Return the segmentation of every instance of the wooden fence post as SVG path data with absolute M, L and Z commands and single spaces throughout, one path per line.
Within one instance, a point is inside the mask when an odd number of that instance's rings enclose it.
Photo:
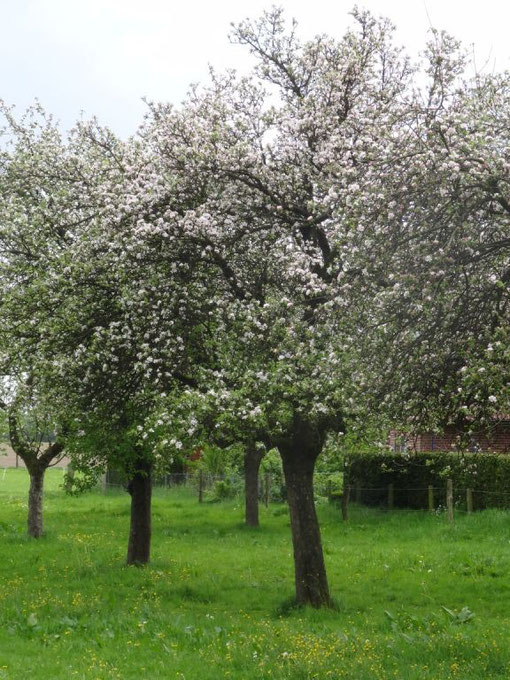
M 203 471 L 199 470 L 198 491 L 198 499 L 199 503 L 203 503 Z
M 453 510 L 453 484 L 451 479 L 447 479 L 447 489 L 446 500 L 449 523 L 453 523 L 454 519 Z
M 64 475 L 68 474 L 67 475 L 65 484 L 65 488 L 66 492 L 70 493 L 72 490 L 73 486 L 74 472 L 74 468 L 72 464 L 73 463 L 69 463 L 67 467 L 68 468 L 64 468 Z
M 428 485 L 428 509 L 431 513 L 435 510 L 434 499 L 434 489 L 432 485 Z
M 348 507 L 350 492 L 350 485 L 345 483 L 345 477 L 344 479 L 344 484 L 342 496 L 342 517 L 343 521 L 348 521 Z
M 360 503 L 361 501 L 361 485 L 358 483 L 357 482 L 355 489 L 355 497 L 356 503 Z
M 394 486 L 391 482 L 388 486 L 388 510 L 392 510 L 394 506 Z
M 267 508 L 269 504 L 270 490 L 270 476 L 269 472 L 266 471 L 265 476 L 265 499 L 264 497 L 265 503 L 265 507 Z
M 473 492 L 471 488 L 467 488 L 466 491 L 466 499 L 467 511 L 470 515 L 473 511 Z

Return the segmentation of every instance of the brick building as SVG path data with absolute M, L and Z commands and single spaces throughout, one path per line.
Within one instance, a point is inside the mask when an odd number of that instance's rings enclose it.
M 389 448 L 396 452 L 412 451 L 419 452 L 456 450 L 458 438 L 462 434 L 461 431 L 452 426 L 446 428 L 442 433 L 438 434 L 427 432 L 415 435 L 405 434 L 392 430 L 389 436 Z M 468 450 L 474 452 L 485 452 L 510 453 L 510 414 L 502 414 L 494 419 L 493 425 L 488 431 L 473 433 L 468 444 Z

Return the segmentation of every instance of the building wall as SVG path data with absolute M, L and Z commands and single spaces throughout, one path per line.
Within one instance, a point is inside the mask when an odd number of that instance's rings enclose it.
M 390 432 L 389 443 L 390 449 L 397 452 L 412 451 L 442 451 L 455 450 L 457 437 L 460 432 L 452 427 L 440 434 L 424 433 L 415 436 L 411 436 L 394 431 Z M 510 421 L 505 420 L 494 425 L 491 433 L 474 433 L 468 446 L 468 450 L 472 451 L 506 453 L 510 453 Z

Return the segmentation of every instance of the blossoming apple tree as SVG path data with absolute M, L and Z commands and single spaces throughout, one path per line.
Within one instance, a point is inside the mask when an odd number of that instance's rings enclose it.
M 357 205 L 358 223 L 373 245 L 373 306 L 363 322 L 365 328 L 359 361 L 372 371 L 372 380 L 361 379 L 363 393 L 373 393 L 375 402 L 402 427 L 416 432 L 454 425 L 468 442 L 471 432 L 491 429 L 499 415 L 510 412 L 510 364 L 508 336 L 510 325 L 510 168 L 508 122 L 510 113 L 509 74 L 478 74 L 467 80 L 465 61 L 456 42 L 436 33 L 429 46 L 430 85 L 409 111 L 409 129 L 396 131 L 406 139 L 404 154 L 393 154 L 381 168 L 382 181 L 375 183 L 374 200 L 368 210 L 366 201 Z M 363 359 L 371 356 L 369 368 Z
M 175 191 L 158 206 L 157 184 L 143 174 L 145 160 L 139 144 L 119 142 L 110 132 L 93 123 L 79 125 L 64 141 L 54 123 L 36 106 L 20 121 L 5 107 L 5 135 L 9 143 L 2 156 L 0 241 L 2 250 L 1 346 L 3 375 L 28 375 L 35 390 L 67 424 L 67 444 L 73 449 L 76 467 L 89 471 L 104 469 L 107 464 L 121 467 L 128 476 L 132 505 L 128 563 L 142 563 L 148 560 L 150 544 L 150 476 L 154 458 L 137 429 L 151 408 L 153 396 L 187 381 L 188 342 L 195 319 L 190 311 L 192 254 L 189 245 L 176 245 L 171 227 L 176 220 L 167 216 L 167 225 L 158 236 L 155 228 L 145 244 L 154 255 L 166 240 L 173 257 L 164 258 L 168 283 L 155 300 L 151 288 L 151 276 L 158 278 L 157 264 L 144 258 L 140 247 L 133 253 L 147 210 L 154 219 L 157 210 L 175 211 Z
M 258 61 L 254 77 L 214 76 L 210 88 L 195 91 L 181 111 L 153 104 L 150 135 L 161 166 L 171 176 L 182 174 L 205 188 L 201 207 L 188 217 L 190 237 L 201 244 L 203 260 L 216 266 L 218 301 L 211 344 L 218 365 L 202 374 L 209 389 L 201 394 L 215 404 L 217 429 L 237 430 L 281 451 L 291 513 L 297 601 L 320 606 L 330 602 L 313 496 L 312 472 L 328 431 L 341 430 L 371 392 L 379 398 L 379 407 L 394 418 L 432 419 L 460 412 L 448 382 L 463 372 L 470 377 L 485 353 L 504 362 L 502 338 L 508 316 L 506 211 L 503 185 L 508 169 L 498 153 L 504 145 L 504 110 L 491 107 L 497 92 L 498 104 L 505 105 L 505 78 L 477 78 L 472 84 L 461 81 L 465 66 L 454 40 L 436 32 L 425 56 L 426 70 L 418 81 L 409 62 L 391 43 L 391 25 L 355 11 L 357 26 L 338 42 L 323 36 L 301 45 L 293 30 L 286 33 L 281 12 L 274 9 L 257 22 L 246 22 L 235 28 L 232 39 L 249 47 Z M 473 397 L 489 407 L 500 397 L 487 394 L 488 382 Z M 478 342 L 481 333 L 494 339 L 481 352 Z M 485 366 L 477 366 L 477 379 L 484 375 Z
M 323 36 L 301 45 L 293 32 L 286 33 L 281 11 L 267 13 L 260 22 L 241 24 L 233 33 L 234 40 L 249 46 L 258 61 L 254 77 L 238 79 L 233 73 L 214 77 L 210 87 L 193 93 L 181 111 L 153 104 L 150 139 L 168 176 L 183 174 L 207 188 L 202 205 L 189 218 L 191 238 L 202 243 L 202 259 L 211 265 L 219 300 L 213 311 L 215 331 L 211 343 L 217 366 L 203 368 L 202 376 L 209 388 L 203 393 L 221 414 L 216 429 L 243 429 L 268 446 L 277 446 L 282 457 L 290 509 L 294 556 L 297 601 L 322 607 L 330 602 L 313 493 L 313 469 L 329 430 L 343 431 L 350 408 L 346 398 L 351 380 L 351 346 L 357 330 L 354 311 L 363 301 L 363 294 L 350 295 L 349 284 L 338 286 L 355 226 L 349 206 L 385 148 L 381 130 L 399 125 L 411 73 L 407 60 L 391 45 L 391 26 L 362 13 L 356 14 L 358 26 L 338 42 Z

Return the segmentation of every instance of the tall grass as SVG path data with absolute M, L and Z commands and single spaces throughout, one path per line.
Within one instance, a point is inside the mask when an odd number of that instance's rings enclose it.
M 460 516 L 452 527 L 443 515 L 414 511 L 388 513 L 354 506 L 348 523 L 342 523 L 338 508 L 324 504 L 319 507 L 328 572 L 338 609 L 330 611 L 297 610 L 287 605 L 294 589 L 289 522 L 285 506 L 261 507 L 261 529 L 244 528 L 242 501 L 198 504 L 195 495 L 185 488 L 154 492 L 153 558 L 149 567 L 142 569 L 124 566 L 129 520 L 128 495 L 120 491 L 69 498 L 60 489 L 62 470 L 49 470 L 45 503 L 45 536 L 38 541 L 25 538 L 27 475 L 25 470 L 0 471 L 0 679 L 176 678 L 181 680 L 349 678 L 355 680 L 382 678 L 478 679 L 510 677 L 510 514 L 499 510 Z

